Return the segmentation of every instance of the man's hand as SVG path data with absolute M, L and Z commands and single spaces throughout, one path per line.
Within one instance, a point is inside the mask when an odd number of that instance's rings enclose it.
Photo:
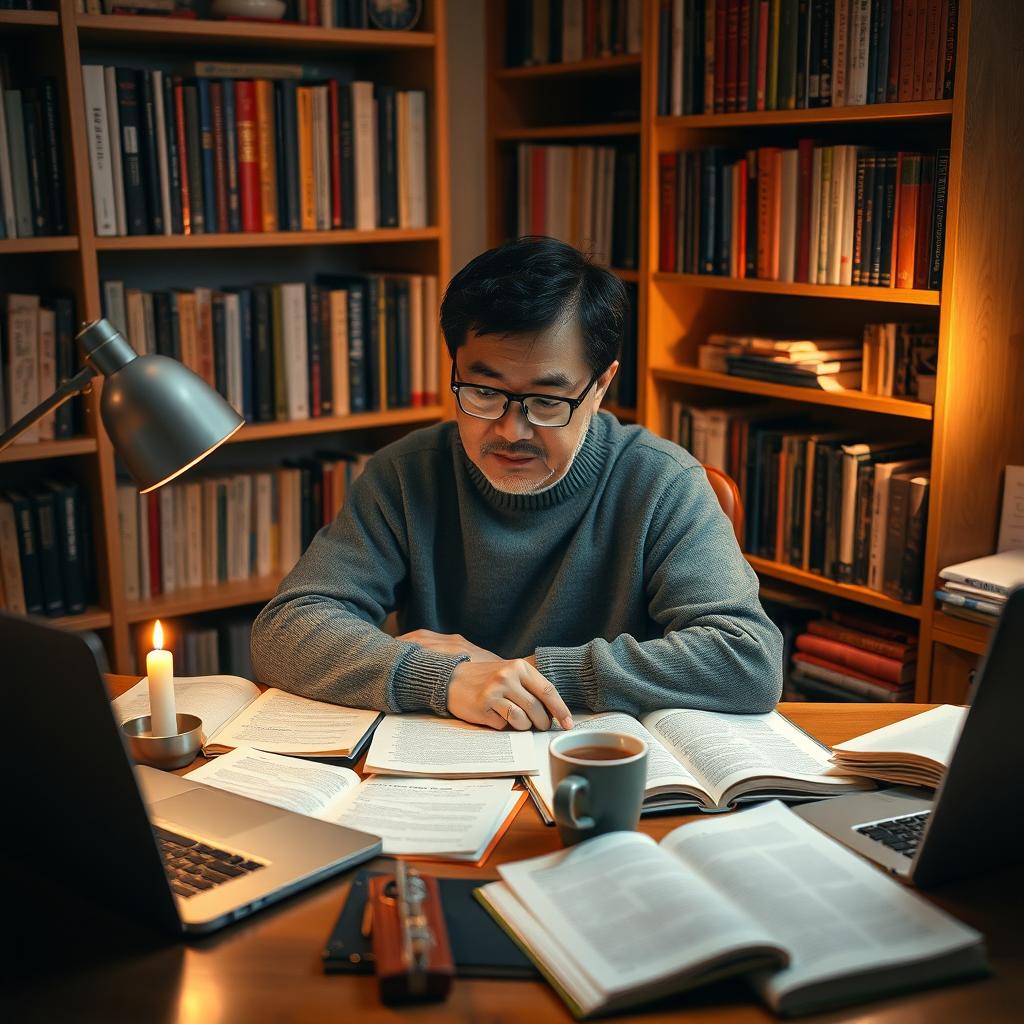
M 469 661 L 456 665 L 448 690 L 448 711 L 454 716 L 470 723 L 489 726 L 501 730 L 508 726 L 518 730 L 548 730 L 553 716 L 565 730 L 573 728 L 571 714 L 555 687 L 526 658 L 483 662 Z
M 416 644 L 437 652 L 452 655 L 468 655 L 473 662 L 496 662 L 502 660 L 499 656 L 473 644 L 460 634 L 442 634 L 426 629 L 418 629 L 397 637 L 397 639 Z

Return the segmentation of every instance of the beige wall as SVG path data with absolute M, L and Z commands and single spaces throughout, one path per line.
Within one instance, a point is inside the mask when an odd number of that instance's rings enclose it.
M 450 143 L 452 243 L 451 268 L 453 274 L 486 247 L 485 210 L 485 82 L 484 17 L 486 0 L 447 0 L 449 127 Z

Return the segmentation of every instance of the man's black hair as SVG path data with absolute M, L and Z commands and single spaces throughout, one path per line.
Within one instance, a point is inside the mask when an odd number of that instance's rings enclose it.
M 580 326 L 587 360 L 595 374 L 603 372 L 618 357 L 628 308 L 626 289 L 620 279 L 609 271 L 592 263 L 581 251 L 551 237 L 525 236 L 479 254 L 454 276 L 447 289 L 440 310 L 441 327 L 452 359 L 471 329 L 478 335 L 535 335 L 572 316 Z

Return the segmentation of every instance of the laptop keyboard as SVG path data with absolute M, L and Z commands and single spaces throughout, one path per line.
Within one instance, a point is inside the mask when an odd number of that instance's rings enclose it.
M 187 898 L 264 867 L 263 864 L 159 827 L 153 826 L 154 832 L 163 857 L 165 870 L 171 888 L 176 895 Z
M 919 845 L 930 811 L 926 811 L 875 822 L 871 822 L 855 827 L 855 831 L 864 836 L 882 843 L 887 847 L 909 858 L 913 857 Z

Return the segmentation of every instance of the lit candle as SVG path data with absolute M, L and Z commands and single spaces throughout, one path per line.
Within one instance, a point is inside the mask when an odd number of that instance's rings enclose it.
M 169 736 L 178 734 L 173 677 L 173 657 L 171 651 L 163 650 L 163 632 L 161 624 L 157 619 L 153 633 L 153 644 L 155 649 L 150 651 L 147 656 L 147 671 L 151 713 L 151 734 L 155 736 Z

